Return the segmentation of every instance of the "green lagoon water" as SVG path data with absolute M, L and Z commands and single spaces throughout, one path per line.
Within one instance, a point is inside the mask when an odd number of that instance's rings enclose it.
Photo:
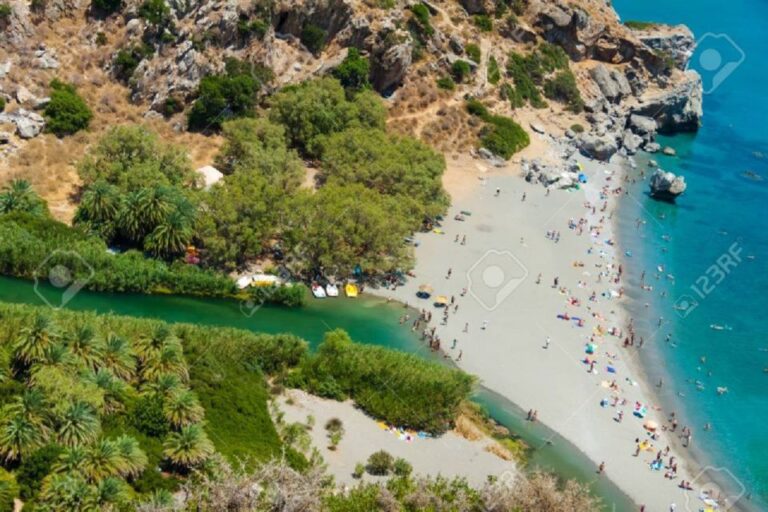
M 408 328 L 399 324 L 399 319 L 406 311 L 402 304 L 368 296 L 355 299 L 344 298 L 320 300 L 311 299 L 306 307 L 293 309 L 266 305 L 254 310 L 232 300 L 215 300 L 176 296 L 98 293 L 81 290 L 65 305 L 66 309 L 160 319 L 169 322 L 179 322 L 232 327 L 267 333 L 290 332 L 308 341 L 313 348 L 321 342 L 325 332 L 338 328 L 344 329 L 358 342 L 369 343 L 403 351 L 446 364 L 451 363 L 429 350 Z M 634 505 L 617 487 L 604 478 L 597 477 L 593 463 L 575 447 L 542 425 L 525 421 L 525 413 L 507 399 L 479 386 L 474 399 L 486 409 L 492 417 L 532 447 L 529 467 L 553 471 L 564 478 L 573 478 L 589 484 L 593 491 L 603 499 L 607 510 L 634 510 Z M 0 301 L 48 307 L 40 294 L 50 303 L 59 306 L 63 291 L 48 285 L 37 287 L 32 282 L 0 276 Z

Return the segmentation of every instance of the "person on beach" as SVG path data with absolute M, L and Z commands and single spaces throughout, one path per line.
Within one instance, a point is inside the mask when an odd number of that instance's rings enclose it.
M 447 272 L 446 279 L 449 279 L 451 277 L 452 273 L 452 268 L 449 268 Z
M 547 349 L 548 349 L 551 341 L 551 339 L 548 335 L 545 340 L 544 347 L 542 348 Z
M 482 330 L 486 330 L 486 329 L 488 325 L 488 321 L 486 320 L 484 320 L 482 324 Z
M 524 192 L 522 196 L 521 202 L 525 202 L 527 196 L 525 192 Z
M 500 195 L 501 189 L 497 187 L 495 191 L 495 196 L 498 197 Z
M 603 474 L 605 467 L 605 463 L 604 461 L 599 464 L 597 472 L 599 474 Z
M 461 242 L 461 245 L 466 245 L 466 235 L 463 235 Z
M 468 332 L 468 324 L 469 326 L 468 322 L 466 322 L 464 327 L 463 332 Z
M 463 355 L 463 351 L 461 349 L 458 355 L 457 360 L 457 361 L 461 361 Z

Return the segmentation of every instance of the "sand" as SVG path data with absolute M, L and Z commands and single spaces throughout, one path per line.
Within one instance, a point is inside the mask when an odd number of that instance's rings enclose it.
M 655 408 L 651 388 L 643 382 L 636 347 L 622 348 L 623 337 L 597 336 L 596 373 L 589 373 L 584 348 L 597 327 L 622 329 L 626 335 L 627 320 L 619 298 L 609 296 L 611 291 L 618 292 L 622 285 L 611 283 L 619 263 L 608 240 L 615 240 L 609 217 L 619 197 L 609 194 L 607 211 L 601 212 L 600 189 L 608 183 L 612 190 L 620 185 L 621 165 L 608 165 L 580 158 L 590 183 L 578 191 L 552 190 L 547 197 L 544 187 L 523 181 L 518 162 L 499 169 L 465 156 L 449 159 L 446 186 L 454 201 L 441 227 L 445 234 L 423 233 L 417 235 L 415 278 L 394 290 L 376 290 L 380 294 L 431 312 L 442 349 L 466 371 L 479 377 L 484 385 L 515 402 L 524 410 L 536 409 L 540 420 L 581 449 L 596 465 L 605 462 L 604 478 L 609 478 L 646 511 L 668 511 L 674 502 L 679 510 L 699 510 L 697 492 L 678 489 L 681 480 L 691 481 L 694 468 L 686 468 L 686 451 L 675 447 L 669 433 L 663 432 L 652 448 L 635 457 L 636 439 L 650 439 L 643 425 L 647 419 L 668 426 L 667 415 Z M 452 307 L 446 325 L 442 325 L 442 310 L 415 296 L 419 286 L 426 283 L 434 286 L 434 295 L 454 297 L 460 307 L 455 314 Z M 664 463 L 673 455 L 678 465 L 677 479 L 665 479 L 666 468 L 656 471 L 649 468 L 658 450 L 673 446 Z M 590 226 L 601 226 L 599 235 L 591 236 L 586 228 L 580 237 L 567 223 L 585 217 Z M 632 415 L 636 400 L 647 406 L 649 412 L 643 420 Z M 564 313 L 584 319 L 584 327 L 556 316 Z M 611 406 L 614 394 L 627 400 L 626 405 Z M 559 243 L 547 238 L 546 232 L 560 231 Z M 472 212 L 462 222 L 453 218 L 460 211 Z M 588 201 L 597 206 L 595 216 L 584 207 Z M 552 287 L 555 276 L 567 293 Z M 608 386 L 613 380 L 620 389 L 615 394 Z M 456 236 L 468 238 L 465 246 L 455 240 Z M 559 148 L 548 141 L 550 155 Z M 618 412 L 623 410 L 623 421 L 617 422 Z M 579 307 L 568 303 L 574 298 L 580 302 Z M 599 404 L 604 398 L 610 402 L 604 408 Z M 598 301 L 588 300 L 594 290 Z M 607 273 L 598 284 L 599 272 Z M 575 261 L 583 262 L 583 267 L 574 266 Z M 616 373 L 607 372 L 609 363 Z
M 316 397 L 299 390 L 290 390 L 278 399 L 279 408 L 284 414 L 285 421 L 305 423 L 308 415 L 314 416 L 315 424 L 309 433 L 313 447 L 317 448 L 328 467 L 328 473 L 334 476 L 337 482 L 347 485 L 355 485 L 358 481 L 351 476 L 357 463 L 364 463 L 370 455 L 379 450 L 385 450 L 395 458 L 403 458 L 412 464 L 415 474 L 452 477 L 465 477 L 472 486 L 482 487 L 489 475 L 506 478 L 505 473 L 515 475 L 517 470 L 514 462 L 504 460 L 486 450 L 496 442 L 487 437 L 470 441 L 452 430 L 437 438 L 417 439 L 411 442 L 400 439 L 397 435 L 382 429 L 377 422 L 355 407 L 351 401 L 340 402 Z M 324 425 L 332 418 L 338 418 L 343 422 L 344 434 L 336 450 L 328 450 L 329 440 Z M 384 478 L 365 474 L 363 481 L 376 481 Z

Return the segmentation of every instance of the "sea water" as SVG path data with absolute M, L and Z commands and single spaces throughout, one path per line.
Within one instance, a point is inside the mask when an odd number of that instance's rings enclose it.
M 728 481 L 742 499 L 765 509 L 768 495 L 768 254 L 768 40 L 768 3 L 764 0 L 698 0 L 689 2 L 664 0 L 615 0 L 613 5 L 623 19 L 688 24 L 699 42 L 690 66 L 702 73 L 705 88 L 703 125 L 697 134 L 658 138 L 660 143 L 675 148 L 678 156 L 651 155 L 663 169 L 684 175 L 689 187 L 675 206 L 657 202 L 647 197 L 647 179 L 632 186 L 621 207 L 619 232 L 623 246 L 632 256 L 626 258 L 630 282 L 634 284 L 633 307 L 648 337 L 647 366 L 653 380 L 664 379 L 660 392 L 665 403 L 674 403 L 683 419 L 694 428 L 693 445 L 722 480 Z M 639 291 L 640 274 L 644 269 L 651 291 Z M 718 394 L 717 387 L 727 388 L 727 393 Z

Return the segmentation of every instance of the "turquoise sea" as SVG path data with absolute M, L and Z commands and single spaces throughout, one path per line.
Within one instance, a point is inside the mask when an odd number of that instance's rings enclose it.
M 676 205 L 659 204 L 646 197 L 647 181 L 635 183 L 619 214 L 621 242 L 632 254 L 628 261 L 630 279 L 639 284 L 641 271 L 646 270 L 646 282 L 654 287 L 652 292 L 633 291 L 634 309 L 644 317 L 649 372 L 656 381 L 663 377 L 662 400 L 679 408 L 677 412 L 694 430 L 694 446 L 716 475 L 730 484 L 732 496 L 747 500 L 764 510 L 768 508 L 768 327 L 768 231 L 765 224 L 768 211 L 768 105 L 765 92 L 768 81 L 768 3 L 764 0 L 696 0 L 614 0 L 613 5 L 623 19 L 688 24 L 700 42 L 690 65 L 704 76 L 704 123 L 699 133 L 660 139 L 661 144 L 675 147 L 678 157 L 653 156 L 663 169 L 684 174 L 689 188 Z M 727 388 L 727 394 L 717 394 L 717 387 Z M 658 316 L 665 318 L 659 329 Z M 637 218 L 644 222 L 637 229 Z

